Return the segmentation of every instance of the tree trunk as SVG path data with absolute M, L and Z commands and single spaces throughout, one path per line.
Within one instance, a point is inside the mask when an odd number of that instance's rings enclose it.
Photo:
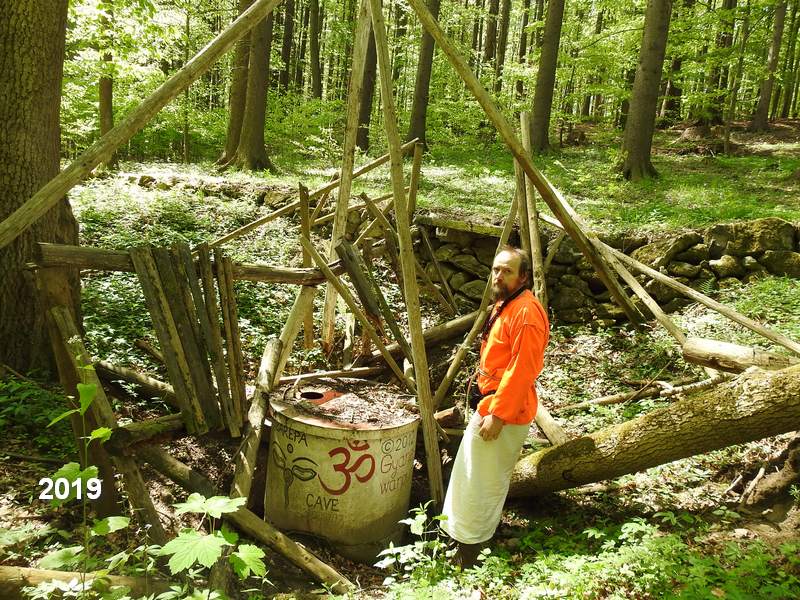
M 309 13 L 309 45 L 311 80 L 311 89 L 312 97 L 322 99 L 322 75 L 320 59 L 320 48 L 321 24 L 319 0 L 310 0 Z
M 518 63 L 521 65 L 525 64 L 527 60 L 528 44 L 528 35 L 527 28 L 529 19 L 530 7 L 530 0 L 523 0 L 521 29 L 519 46 L 517 56 Z M 516 92 L 518 96 L 522 96 L 524 93 L 524 87 L 522 79 L 517 79 L 516 84 Z
M 483 60 L 487 62 L 493 61 L 496 55 L 498 19 L 500 0 L 489 0 L 489 6 L 486 18 L 486 26 L 483 50 Z
M 435 44 L 433 39 L 427 31 L 423 31 L 419 54 L 414 93 L 411 110 L 408 133 L 406 137 L 407 142 L 417 137 L 427 148 L 426 133 L 426 115 L 429 102 L 429 94 L 432 66 Z M 440 0 L 427 0 L 427 6 L 433 17 L 438 19 L 440 8 Z
M 541 21 L 544 15 L 544 7 L 545 5 L 544 0 L 536 0 L 535 10 L 534 21 L 538 22 Z M 543 30 L 541 27 L 537 27 L 535 35 L 535 47 L 533 44 L 531 47 L 531 54 L 533 54 L 533 50 L 541 48 L 543 41 Z
M 301 95 L 304 89 L 305 79 L 305 69 L 306 51 L 308 34 L 309 18 L 309 8 L 303 6 L 301 24 L 301 33 L 298 54 L 295 61 L 295 87 Z
M 268 88 L 269 62 L 273 33 L 274 19 L 271 13 L 253 29 L 251 36 L 248 70 L 246 100 L 241 132 L 235 162 L 238 167 L 251 170 L 276 170 L 267 155 L 264 139 L 264 131 L 266 112 L 266 97 Z
M 287 91 L 290 77 L 290 63 L 293 44 L 295 3 L 294 0 L 286 0 L 285 7 L 285 16 L 281 52 L 281 57 L 283 65 L 279 74 L 279 87 L 281 91 L 285 93 Z
M 393 57 L 392 70 L 392 79 L 393 85 L 396 85 L 402 73 L 406 61 L 404 51 L 404 47 L 407 43 L 406 34 L 407 36 L 408 14 L 404 9 L 397 11 L 394 34 L 395 42 L 394 46 L 395 50 Z M 398 88 L 394 87 L 395 95 Z
M 369 149 L 369 132 L 376 78 L 377 62 L 377 56 L 374 36 L 370 33 L 366 54 L 363 81 L 361 91 L 361 98 L 358 121 L 358 130 L 356 136 L 356 146 L 366 153 Z
M 798 7 L 800 4 L 796 1 L 793 6 L 792 19 L 792 25 L 790 26 L 789 37 L 787 45 L 787 67 L 785 73 L 783 102 L 780 114 L 781 118 L 788 118 L 793 97 L 798 66 L 797 61 L 797 49 L 796 51 L 798 32 L 798 28 L 800 28 L 800 18 L 798 18 Z
M 670 68 L 670 73 L 659 115 L 660 123 L 664 126 L 669 126 L 679 121 L 681 116 L 681 99 L 683 91 L 679 84 L 680 72 L 683 60 L 681 56 L 674 56 L 671 61 Z
M 101 15 L 100 24 L 103 29 L 102 47 L 103 71 L 99 79 L 98 88 L 98 111 L 100 136 L 104 135 L 113 128 L 114 123 L 113 110 L 113 71 L 114 67 L 112 50 L 113 38 L 111 30 L 113 26 L 113 0 L 111 1 L 106 12 Z M 105 163 L 105 168 L 113 168 L 117 162 L 117 156 L 115 152 Z
M 4 14 L 0 22 L 0 189 L 0 223 L 4 220 L 58 173 L 60 145 L 59 117 L 67 8 L 67 0 L 54 0 L 44 3 L 37 0 L 19 0 L 4 4 Z M 33 280 L 24 268 L 37 241 L 78 244 L 78 227 L 67 200 L 63 199 L 13 242 L 0 251 L 0 361 L 23 373 L 34 368 L 50 369 L 53 363 L 45 316 L 36 293 Z M 70 278 L 73 309 L 79 307 L 79 280 L 75 270 Z
M 235 156 L 239 143 L 245 107 L 247 91 L 247 81 L 250 43 L 251 35 L 246 35 L 236 43 L 232 64 L 231 84 L 229 94 L 229 114 L 226 138 L 226 144 L 222 154 L 216 164 L 226 164 Z M 238 14 L 242 13 L 252 4 L 253 0 L 238 0 Z
M 548 0 L 547 15 L 542 41 L 540 58 L 532 109 L 531 132 L 531 150 L 534 154 L 538 154 L 549 149 L 549 128 L 555 82 L 561 31 L 564 9 L 564 0 Z
M 622 170 L 624 177 L 635 181 L 658 175 L 650 159 L 659 89 L 671 14 L 671 0 L 648 0 L 640 59 L 635 77 L 630 105 L 630 109 L 625 126 L 623 148 L 624 161 Z
M 759 102 L 748 128 L 751 131 L 765 131 L 768 127 L 768 117 L 773 88 L 783 33 L 786 9 L 786 0 L 781 0 L 775 9 L 772 41 L 767 60 L 767 69 L 766 76 L 760 85 Z
M 531 497 L 625 475 L 691 456 L 761 439 L 795 430 L 800 419 L 800 365 L 778 371 L 755 371 L 746 373 L 734 380 L 652 412 L 642 417 L 574 439 L 561 446 L 536 452 L 517 463 L 508 497 Z
M 497 45 L 495 71 L 495 84 L 494 89 L 496 93 L 500 93 L 502 89 L 502 74 L 505 60 L 510 21 L 511 4 L 511 0 L 502 0 L 500 18 L 500 24 Z
M 720 17 L 721 29 L 716 39 L 717 56 L 721 55 L 726 58 L 725 62 L 712 70 L 711 81 L 713 88 L 711 102 L 709 108 L 709 117 L 708 121 L 710 125 L 718 125 L 723 123 L 723 116 L 728 90 L 729 62 L 730 49 L 733 43 L 734 21 L 734 13 L 736 9 L 737 0 L 723 0 Z

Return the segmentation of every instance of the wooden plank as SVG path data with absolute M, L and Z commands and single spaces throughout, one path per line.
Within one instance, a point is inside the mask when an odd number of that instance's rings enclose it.
M 337 289 L 338 293 L 359 320 L 364 330 L 370 337 L 391 369 L 401 382 L 403 382 L 410 391 L 415 392 L 414 384 L 410 382 L 386 348 L 373 326 L 366 317 L 355 299 L 350 292 L 328 268 L 323 258 L 314 248 L 309 240 L 301 237 L 301 245 L 307 249 L 318 267 L 325 273 L 329 280 Z
M 548 309 L 548 299 L 545 278 L 546 271 L 544 265 L 539 227 L 538 209 L 535 196 L 536 191 L 532 183 L 527 177 L 523 177 L 525 185 L 525 194 L 526 212 L 528 220 L 528 229 L 530 237 L 531 253 L 531 264 L 534 281 L 533 286 L 534 293 L 544 308 Z M 520 115 L 523 148 L 531 157 L 530 122 L 530 114 L 524 110 Z
M 240 437 L 240 423 L 236 423 L 229 387 L 220 332 L 220 326 L 213 284 L 213 277 L 208 246 L 203 244 L 198 253 L 198 266 L 194 263 L 189 247 L 185 245 L 178 245 L 178 254 L 183 264 L 181 274 L 185 276 L 190 288 L 193 301 L 196 308 L 195 313 L 201 328 L 203 345 L 201 352 L 208 357 L 208 365 L 213 373 L 220 413 L 223 424 L 228 430 L 232 437 Z M 210 294 L 206 294 L 201 286 L 198 271 L 203 272 L 204 284 L 208 278 Z M 207 305 L 211 302 L 212 306 Z
M 377 367 L 355 367 L 351 369 L 341 369 L 326 371 L 322 371 L 281 377 L 278 382 L 280 384 L 293 383 L 310 380 L 324 378 L 338 378 L 342 377 L 349 378 L 361 378 L 381 373 L 385 371 L 385 366 L 379 366 Z
M 609 290 L 612 296 L 623 309 L 631 322 L 635 324 L 642 322 L 642 318 L 590 240 L 597 237 L 590 231 L 584 231 L 574 212 L 559 193 L 533 164 L 510 124 L 495 103 L 428 10 L 423 0 L 408 0 L 425 28 L 445 54 L 457 72 L 483 108 L 487 116 L 494 125 L 509 148 L 554 214 L 565 227 L 567 232 L 595 269 L 599 277 Z
M 364 68 L 370 28 L 369 15 L 367 9 L 367 0 L 360 0 L 359 5 L 353 47 L 350 78 L 348 90 L 342 165 L 334 220 L 328 252 L 329 260 L 335 259 L 335 246 L 344 235 L 347 222 L 347 213 L 353 177 L 354 155 L 363 81 Z M 336 288 L 329 282 L 326 288 L 322 317 L 321 337 L 323 349 L 329 351 L 333 342 L 336 305 Z
M 232 401 L 233 415 L 237 422 L 242 423 L 245 417 L 245 406 L 246 402 L 243 377 L 243 372 L 241 368 L 240 345 L 238 329 L 238 319 L 230 274 L 230 261 L 218 248 L 214 253 L 215 272 L 219 294 L 222 319 L 225 333 L 224 337 L 228 378 Z
M 300 197 L 300 211 L 301 227 L 300 231 L 302 236 L 311 239 L 311 221 L 309 213 L 309 193 L 306 187 L 301 184 L 299 185 Z M 303 325 L 304 335 L 304 347 L 307 351 L 314 347 L 314 325 L 313 310 L 306 315 Z M 305 250 L 302 254 L 302 263 L 304 268 L 309 268 L 313 266 L 312 259 Z
M 424 144 L 420 143 L 415 143 L 412 166 L 409 183 L 408 201 L 409 221 L 413 221 L 415 211 L 416 211 L 418 189 L 421 176 L 421 170 L 422 158 L 424 150 Z
M 449 304 L 454 307 L 456 306 L 456 302 L 448 281 L 443 272 L 440 264 L 433 249 L 425 227 L 420 227 L 419 229 L 422 242 L 434 266 L 434 268 L 441 283 L 447 298 Z
M 207 244 L 202 244 L 197 247 L 199 273 L 207 318 L 210 327 L 207 341 L 224 421 L 232 437 L 239 437 L 241 430 L 241 421 L 237 419 L 237 413 L 231 393 L 222 337 L 220 329 L 221 325 L 220 314 L 214 282 L 214 274 L 211 259 L 210 251 Z
M 182 413 L 186 419 L 187 431 L 198 435 L 204 433 L 208 430 L 202 410 L 197 400 L 195 391 L 192 386 L 188 366 L 183 355 L 178 332 L 171 315 L 150 248 L 144 247 L 134 248 L 130 252 L 157 336 L 164 355 L 167 371 Z
M 61 340 L 61 344 L 72 365 L 72 370 L 78 375 L 77 379 L 85 384 L 94 385 L 95 391 L 94 398 L 88 409 L 98 426 L 112 428 L 116 427 L 117 421 L 106 397 L 101 383 L 92 367 L 91 359 L 83 344 L 81 336 L 70 312 L 65 307 L 57 306 L 50 309 L 49 314 Z M 129 498 L 138 516 L 150 526 L 149 535 L 158 544 L 166 544 L 167 537 L 138 467 L 131 457 L 112 457 L 115 467 L 122 474 Z M 109 480 L 105 485 L 114 485 Z
M 404 286 L 415 378 L 425 446 L 431 498 L 437 507 L 441 507 L 444 495 L 437 426 L 433 415 L 435 411 L 430 386 L 428 364 L 423 335 L 417 284 L 415 275 L 418 265 L 414 256 L 409 219 L 409 208 L 405 197 L 400 137 L 397 126 L 397 118 L 392 89 L 392 82 L 386 26 L 380 0 L 368 0 L 376 49 L 385 129 L 391 158 L 390 165 L 395 215 L 399 240 L 401 265 L 403 273 Z
M 201 355 L 200 346 L 201 336 L 196 318 L 192 318 L 187 302 L 191 305 L 191 296 L 185 281 L 181 283 L 179 274 L 175 270 L 176 265 L 173 261 L 173 256 L 167 248 L 153 248 L 152 253 L 165 295 L 166 304 L 177 331 L 177 338 L 173 339 L 173 349 L 181 362 L 185 360 L 188 370 L 188 377 L 191 385 L 186 388 L 194 391 L 195 397 L 202 411 L 204 420 L 209 429 L 216 430 L 222 425 L 221 417 L 216 400 L 216 394 L 210 378 L 210 372 L 205 357 Z
M 202 75 L 210 66 L 277 6 L 279 0 L 257 0 L 181 68 L 116 125 L 76 159 L 0 224 L 0 249 L 6 246 L 64 197 L 70 189 L 87 176 L 96 167 L 109 159 L 113 153 L 141 129 L 168 103 Z
M 683 358 L 688 362 L 710 367 L 728 372 L 739 373 L 753 366 L 767 370 L 779 370 L 800 363 L 800 359 L 789 356 L 780 355 L 755 348 L 727 342 L 696 337 L 688 337 L 682 347 Z

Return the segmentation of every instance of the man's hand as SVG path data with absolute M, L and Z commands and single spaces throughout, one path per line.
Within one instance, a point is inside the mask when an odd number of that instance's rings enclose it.
M 490 414 L 482 418 L 479 431 L 479 434 L 484 441 L 492 441 L 497 439 L 504 425 L 504 421 L 495 415 Z

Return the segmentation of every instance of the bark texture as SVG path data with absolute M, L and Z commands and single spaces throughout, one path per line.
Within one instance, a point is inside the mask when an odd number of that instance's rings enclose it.
M 536 81 L 536 87 L 533 101 L 531 127 L 531 151 L 536 154 L 546 151 L 549 147 L 549 126 L 554 92 L 557 63 L 564 9 L 564 0 L 549 0 L 547 8 L 547 15 L 542 39 L 540 61 Z
M 229 115 L 225 146 L 222 156 L 217 160 L 218 164 L 226 164 L 234 157 L 239 144 L 241 130 L 245 107 L 247 88 L 247 81 L 250 41 L 250 35 L 245 35 L 235 46 L 232 68 L 231 81 L 229 96 Z M 238 14 L 242 13 L 249 7 L 253 0 L 238 0 Z
M 426 116 L 429 99 L 430 82 L 435 43 L 432 37 L 427 31 L 423 31 L 419 55 L 408 133 L 406 137 L 406 142 L 416 138 L 427 147 L 426 136 Z M 440 8 L 440 0 L 428 0 L 426 4 L 432 15 L 438 19 Z
M 320 42 L 321 20 L 319 0 L 310 0 L 309 9 L 309 46 L 311 81 L 311 93 L 314 98 L 322 98 L 322 75 L 320 59 Z
M 4 220 L 58 173 L 60 144 L 59 114 L 67 9 L 67 0 L 16 0 L 4 3 L 3 16 L 0 20 L 0 152 L 0 221 Z M 0 251 L 0 361 L 22 372 L 38 367 L 49 369 L 52 365 L 50 345 L 44 315 L 35 292 L 33 278 L 22 267 L 31 260 L 34 244 L 38 241 L 77 244 L 78 228 L 68 202 L 63 198 L 29 229 Z M 71 283 L 74 307 L 78 306 L 78 279 L 75 271 Z
M 786 10 L 786 1 L 784 0 L 776 5 L 772 31 L 773 35 L 768 55 L 766 76 L 761 84 L 758 104 L 749 127 L 749 131 L 762 131 L 767 129 L 770 104 L 775 78 L 775 73 L 778 63 L 780 50 L 783 34 Z
M 749 370 L 734 380 L 641 417 L 570 441 L 563 445 L 538 452 L 521 460 L 514 471 L 509 497 L 529 497 L 579 486 L 640 471 L 672 461 L 738 444 L 749 442 L 795 430 L 800 422 L 800 365 L 777 371 Z
M 358 130 L 356 136 L 356 146 L 365 153 L 369 150 L 369 133 L 376 79 L 377 67 L 377 56 L 374 36 L 370 34 L 366 55 L 361 93 L 361 99 L 358 120 Z
M 657 105 L 671 12 L 671 0 L 648 0 L 640 59 L 634 81 L 630 107 L 625 126 L 623 148 L 624 162 L 622 168 L 623 176 L 634 181 L 658 175 L 651 162 L 651 151 Z

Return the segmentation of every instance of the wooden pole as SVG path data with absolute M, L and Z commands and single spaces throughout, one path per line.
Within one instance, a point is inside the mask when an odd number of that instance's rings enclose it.
M 779 370 L 800 363 L 800 359 L 794 357 L 775 354 L 755 348 L 727 342 L 695 337 L 688 337 L 683 345 L 682 350 L 683 358 L 688 362 L 714 368 L 723 371 L 735 373 L 741 372 L 752 366 L 767 370 Z
M 311 226 L 309 210 L 309 193 L 306 187 L 301 184 L 299 185 L 300 195 L 300 210 L 301 226 L 300 231 L 302 236 L 311 239 Z M 303 325 L 304 335 L 304 348 L 308 350 L 312 349 L 314 345 L 314 325 L 313 310 L 307 313 L 304 319 Z M 309 268 L 313 266 L 312 260 L 309 254 L 304 250 L 302 254 L 302 263 L 304 268 Z
M 410 391 L 415 392 L 414 384 L 410 382 L 389 352 L 372 325 L 369 321 L 348 289 L 328 268 L 322 256 L 314 249 L 309 240 L 301 237 L 301 245 L 308 250 L 312 258 L 326 275 L 331 283 L 337 288 L 337 292 L 360 321 L 363 329 L 370 337 L 391 369 L 401 382 L 403 382 Z
M 462 79 L 481 105 L 509 148 L 554 214 L 564 225 L 567 232 L 594 267 L 598 275 L 633 324 L 642 323 L 642 317 L 635 307 L 590 241 L 595 235 L 589 231 L 584 232 L 574 212 L 548 180 L 536 169 L 510 124 L 445 34 L 431 14 L 423 0 L 409 0 L 409 3 L 417 14 L 424 27 L 443 51 Z
M 324 378 L 337 378 L 341 377 L 356 378 L 360 378 L 381 373 L 385 371 L 385 366 L 379 366 L 377 367 L 355 367 L 351 369 L 342 369 L 326 371 L 322 371 L 282 377 L 279 380 L 279 384 L 294 383 L 302 381 Z
M 370 11 L 377 54 L 384 122 L 391 159 L 390 168 L 394 198 L 394 205 L 400 248 L 401 267 L 403 272 L 404 285 L 415 377 L 425 445 L 431 498 L 436 506 L 440 507 L 444 498 L 444 493 L 436 423 L 433 415 L 435 411 L 430 387 L 428 365 L 423 335 L 416 275 L 416 260 L 414 256 L 409 221 L 409 208 L 406 201 L 402 168 L 401 145 L 392 90 L 392 81 L 386 28 L 380 0 L 369 0 Z
M 421 166 L 424 149 L 424 144 L 419 142 L 414 145 L 414 150 L 412 168 L 409 183 L 408 205 L 409 215 L 409 221 L 413 221 L 414 213 L 416 209 L 416 203 L 418 190 L 421 174 Z
M 546 272 L 542 255 L 542 248 L 539 227 L 539 218 L 535 195 L 536 191 L 532 183 L 528 178 L 524 176 L 525 199 L 531 250 L 531 264 L 533 275 L 533 292 L 546 311 L 548 307 L 548 298 L 545 278 Z M 522 143 L 527 153 L 531 157 L 530 122 L 530 114 L 525 111 L 520 114 L 521 123 Z
M 443 272 L 440 264 L 431 245 L 430 240 L 425 227 L 421 226 L 419 229 L 421 239 L 426 250 L 430 257 L 435 270 L 444 290 L 449 304 L 454 307 L 456 306 L 456 302 L 448 281 Z
M 521 248 L 530 256 L 532 256 L 531 249 L 531 239 L 529 227 L 529 222 L 528 207 L 526 199 L 526 177 L 518 160 L 514 160 L 515 184 L 515 195 L 517 196 L 518 212 L 517 216 L 519 225 L 520 243 Z
M 433 347 L 468 331 L 472 327 L 479 314 L 477 310 L 473 312 L 436 326 L 424 330 L 423 335 L 425 341 L 426 347 Z M 387 350 L 393 355 L 401 354 L 402 350 L 398 344 L 394 343 L 387 346 Z M 380 352 L 374 351 L 367 362 L 374 362 L 381 358 Z
M 103 360 L 95 362 L 95 369 L 98 375 L 102 380 L 111 381 L 119 379 L 132 383 L 140 387 L 145 398 L 160 398 L 172 406 L 180 410 L 180 406 L 175 396 L 175 392 L 173 386 L 128 368 L 117 366 Z
M 0 249 L 6 246 L 64 197 L 68 191 L 99 165 L 109 159 L 115 151 L 148 123 L 162 108 L 202 75 L 212 64 L 272 11 L 280 0 L 257 0 L 178 71 L 158 88 L 135 109 L 35 194 L 0 224 Z
M 347 103 L 346 122 L 343 146 L 342 176 L 339 185 L 335 216 L 328 253 L 330 260 L 335 258 L 335 246 L 344 235 L 347 221 L 347 213 L 353 177 L 354 154 L 361 98 L 361 92 L 370 25 L 367 7 L 367 0 L 360 0 L 355 34 Z M 329 351 L 333 342 L 336 305 L 336 287 L 330 283 L 326 287 L 325 298 L 322 316 L 322 344 L 325 351 Z
M 122 586 L 130 588 L 129 597 L 151 597 L 170 590 L 170 581 L 162 579 L 155 579 L 151 576 L 137 577 L 109 575 L 104 571 L 88 573 L 30 568 L 11 566 L 0 566 L 0 596 L 5 600 L 22 600 L 31 597 L 21 592 L 24 587 L 34 587 L 44 582 L 59 581 L 68 584 L 72 581 L 85 581 L 87 592 L 94 588 L 94 579 L 103 580 L 102 588 Z
M 570 437 L 552 416 L 542 403 L 539 402 L 535 418 L 536 425 L 540 428 L 549 442 L 554 446 L 562 444 L 569 441 Z

